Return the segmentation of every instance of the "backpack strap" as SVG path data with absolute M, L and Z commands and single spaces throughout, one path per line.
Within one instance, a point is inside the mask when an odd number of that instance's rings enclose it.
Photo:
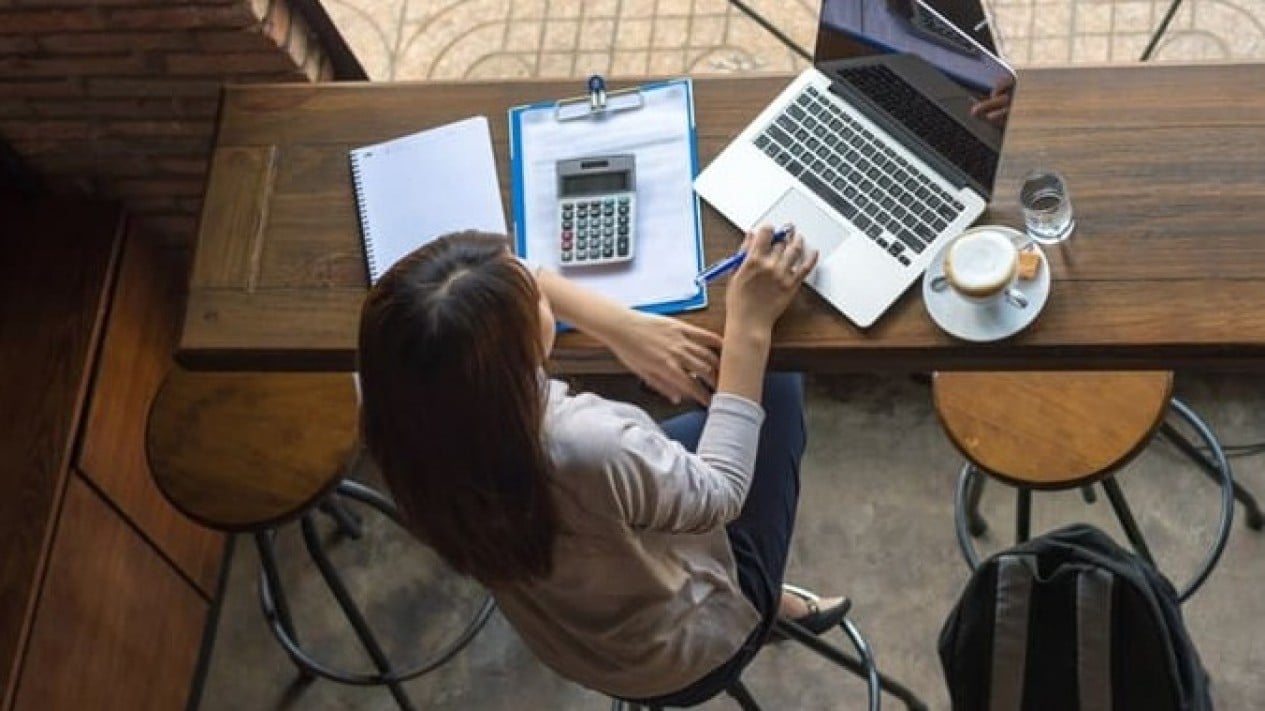
M 1112 687 L 1111 642 L 1113 593 L 1114 579 L 1110 573 L 1096 568 L 1087 568 L 1079 571 L 1077 578 L 1076 621 L 1077 630 L 1076 649 L 1079 711 L 1111 711 L 1113 695 Z
M 997 557 L 989 711 L 1021 711 L 1023 706 L 1034 582 L 1038 578 L 1036 558 L 1029 554 L 1008 554 Z M 1076 657 L 1079 711 L 1112 711 L 1111 634 L 1114 578 L 1108 571 L 1086 566 L 1076 573 Z
M 992 652 L 989 702 L 989 711 L 1022 711 L 1025 681 L 1030 616 L 1035 560 L 1031 555 L 1002 555 L 997 558 Z

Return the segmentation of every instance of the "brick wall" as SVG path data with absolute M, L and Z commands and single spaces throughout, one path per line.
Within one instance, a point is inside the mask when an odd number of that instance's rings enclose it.
M 0 0 L 0 138 L 9 143 L 54 193 L 85 193 L 122 200 L 131 215 L 173 244 L 190 245 L 194 237 L 213 136 L 220 87 L 225 83 L 321 81 L 333 75 L 328 56 L 302 18 L 292 13 L 287 0 Z

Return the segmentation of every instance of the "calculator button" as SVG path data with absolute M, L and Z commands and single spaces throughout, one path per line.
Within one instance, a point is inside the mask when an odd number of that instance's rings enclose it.
M 618 211 L 621 216 L 625 216 L 628 214 L 629 210 L 628 206 L 624 204 L 621 204 L 618 209 Z
M 603 219 L 603 226 L 608 227 L 612 226 L 614 223 L 612 217 L 607 217 Z
M 621 238 L 626 238 L 628 234 L 628 229 L 625 225 L 618 228 L 618 233 Z
M 561 261 L 565 263 L 572 261 L 572 253 L 569 251 L 563 251 L 561 257 Z
M 563 228 L 568 230 L 572 228 L 573 224 L 572 220 L 569 218 L 564 218 L 562 222 Z
M 607 237 L 602 240 L 602 247 L 609 247 L 613 246 L 613 237 Z
M 603 214 L 608 216 L 614 214 L 614 208 L 612 204 L 607 204 L 603 209 Z
M 614 256 L 614 252 L 610 247 L 603 249 L 603 258 L 610 258 Z
M 629 199 L 626 195 L 622 197 L 618 198 L 618 202 L 622 208 L 626 208 L 627 204 L 629 203 Z
M 613 235 L 613 229 L 609 227 L 606 228 L 602 230 L 602 235 L 608 237 Z
M 620 239 L 617 245 L 618 255 L 622 257 L 628 256 L 629 252 L 629 244 L 627 240 Z
M 601 208 L 601 204 L 600 201 L 590 201 L 588 204 L 590 210 L 597 210 Z

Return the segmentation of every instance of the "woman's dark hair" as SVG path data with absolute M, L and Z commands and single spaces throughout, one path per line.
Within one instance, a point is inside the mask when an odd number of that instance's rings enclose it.
M 374 286 L 362 306 L 359 336 L 359 366 L 362 394 L 362 427 L 369 453 L 379 467 L 409 529 L 456 570 L 490 586 L 546 576 L 551 568 L 552 545 L 559 525 L 548 487 L 548 465 L 541 433 L 544 405 L 540 366 L 544 360 L 536 282 L 524 266 L 509 253 L 506 237 L 465 231 L 436 239 L 397 262 Z

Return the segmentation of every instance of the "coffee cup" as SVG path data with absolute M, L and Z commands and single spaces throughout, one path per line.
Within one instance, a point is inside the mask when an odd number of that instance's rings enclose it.
M 939 291 L 946 287 L 950 288 L 965 300 L 984 306 L 992 306 L 1004 302 L 1018 308 L 1027 308 L 1028 299 L 1015 288 L 1019 274 L 1019 250 L 1006 230 L 997 227 L 981 226 L 965 231 L 947 246 L 943 263 L 944 275 L 932 283 L 932 289 Z

